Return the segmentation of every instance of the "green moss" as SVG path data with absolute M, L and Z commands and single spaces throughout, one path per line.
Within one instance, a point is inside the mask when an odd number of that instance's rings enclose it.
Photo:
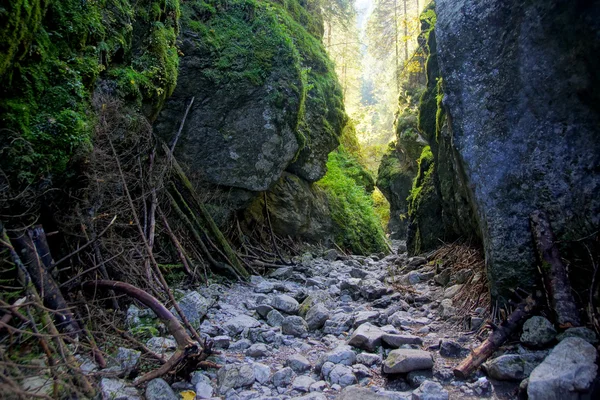
M 368 254 L 376 252 L 386 252 L 387 248 L 381 222 L 374 210 L 373 201 L 364 188 L 358 184 L 347 172 L 346 167 L 353 164 L 348 161 L 349 154 L 341 152 L 334 152 L 329 155 L 327 166 L 328 170 L 326 175 L 317 184 L 325 190 L 328 198 L 332 217 L 335 227 L 335 237 L 337 244 L 358 254 Z
M 91 147 L 91 139 L 95 121 L 95 112 L 91 104 L 91 97 L 99 77 L 107 82 L 102 86 L 110 88 L 112 80 L 123 99 L 131 100 L 151 118 L 155 116 L 167 96 L 172 93 L 177 79 L 178 57 L 175 42 L 179 27 L 179 0 L 161 0 L 132 3 L 126 0 L 114 0 L 82 1 L 78 0 L 40 1 L 10 1 L 10 6 L 0 9 L 0 83 L 4 89 L 0 92 L 0 116 L 4 129 L 0 134 L 1 142 L 12 146 L 0 148 L 0 167 L 13 189 L 34 184 L 46 178 L 64 176 L 74 159 L 85 154 Z

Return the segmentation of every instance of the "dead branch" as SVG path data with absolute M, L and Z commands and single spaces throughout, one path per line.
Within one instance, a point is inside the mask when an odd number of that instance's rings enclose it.
M 523 303 L 522 301 L 503 323 L 496 327 L 486 340 L 469 355 L 466 359 L 462 361 L 460 365 L 454 369 L 454 375 L 458 378 L 465 379 L 493 354 L 513 333 L 517 331 L 526 319 L 530 316 L 538 304 L 530 295 Z
M 544 285 L 558 324 L 562 328 L 566 328 L 580 325 L 579 314 L 571 290 L 571 288 L 564 263 L 562 262 L 548 218 L 544 212 L 537 210 L 530 215 L 530 220 L 533 238 L 537 251 L 538 259 L 541 267 L 540 271 L 543 277 Z
M 196 97 L 192 97 L 192 98 L 186 109 L 181 123 L 177 133 L 173 140 L 170 149 L 171 156 L 173 153 L 176 145 L 182 132 L 186 119 Z

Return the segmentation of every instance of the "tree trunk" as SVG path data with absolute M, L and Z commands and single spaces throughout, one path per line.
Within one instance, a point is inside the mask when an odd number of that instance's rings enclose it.
M 541 272 L 550 304 L 555 314 L 556 321 L 561 328 L 566 328 L 580 325 L 579 314 L 572 293 L 565 266 L 560 256 L 558 248 L 555 243 L 555 238 L 549 220 L 544 212 L 537 210 L 531 214 L 530 219 L 533 238 L 536 248 Z

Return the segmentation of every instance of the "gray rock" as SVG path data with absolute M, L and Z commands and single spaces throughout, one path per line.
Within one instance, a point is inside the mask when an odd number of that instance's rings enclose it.
M 259 304 L 255 309 L 258 314 L 263 318 L 267 318 L 268 313 L 273 310 L 274 310 L 272 307 L 266 304 Z
M 118 347 L 117 353 L 115 357 L 115 361 L 119 364 L 123 371 L 127 373 L 131 372 L 137 365 L 141 355 L 140 351 L 130 349 L 122 347 Z
M 165 380 L 161 378 L 157 378 L 149 382 L 146 388 L 145 394 L 146 400 L 179 400 L 179 396 L 176 395 L 170 386 Z
M 386 359 L 383 363 L 383 372 L 391 374 L 398 373 L 407 373 L 414 370 L 429 369 L 433 368 L 433 359 L 431 354 L 425 351 L 412 349 L 397 349 L 391 351 Z
M 359 284 L 360 292 L 363 297 L 368 300 L 375 300 L 380 298 L 388 293 L 388 288 L 384 285 L 378 280 L 374 279 L 362 279 Z
M 328 319 L 325 323 L 323 328 L 323 332 L 327 334 L 339 335 L 350 330 L 353 326 L 354 318 L 352 315 L 344 313 L 336 313 Z
M 425 380 L 414 392 L 413 390 L 412 400 L 449 400 L 449 393 L 443 388 L 441 384 L 430 380 Z
M 534 369 L 530 375 L 527 391 L 530 400 L 574 400 L 579 398 L 579 393 L 588 390 L 596 376 L 598 367 L 595 363 L 597 352 L 593 345 L 580 338 L 572 337 L 563 340 L 554 348 L 541 364 Z
M 463 285 L 457 284 L 444 289 L 443 299 L 451 299 L 459 292 Z
M 248 349 L 252 344 L 249 339 L 242 339 L 240 340 L 230 344 L 229 349 L 229 350 L 234 352 L 241 351 Z
M 430 370 L 416 370 L 408 373 L 406 377 L 407 381 L 411 387 L 416 388 L 420 386 L 424 381 L 433 379 L 433 372 Z
M 376 322 L 379 318 L 380 316 L 380 312 L 376 311 L 362 311 L 355 314 L 354 327 L 355 328 L 367 322 L 371 322 L 372 323 Z
M 100 382 L 100 389 L 102 397 L 102 400 L 142 400 L 142 397 L 138 393 L 137 389 L 124 380 L 107 378 L 102 378 Z
M 446 319 L 450 318 L 456 315 L 457 310 L 456 309 L 453 305 L 453 301 L 452 300 L 447 298 L 448 299 L 443 299 L 440 304 L 439 310 L 440 316 L 441 318 Z
M 321 368 L 321 374 L 324 379 L 328 379 L 331 372 L 336 365 L 336 364 L 333 363 L 328 361 L 324 363 L 323 363 Z
M 277 327 L 282 325 L 283 321 L 285 318 L 280 312 L 274 309 L 267 314 L 267 322 L 270 326 Z
M 289 266 L 289 267 L 278 268 L 273 270 L 269 275 L 269 277 L 277 279 L 285 280 L 286 279 L 293 273 L 293 267 Z
M 275 289 L 275 285 L 269 281 L 263 280 L 257 284 L 254 290 L 257 293 L 261 293 L 265 294 L 270 293 Z
M 486 254 L 486 261 L 492 298 L 509 298 L 516 282 L 523 288 L 534 287 L 537 274 L 533 242 L 530 237 L 529 216 L 534 209 L 547 210 L 555 232 L 579 232 L 582 225 L 571 217 L 579 215 L 590 220 L 592 225 L 597 227 L 599 222 L 600 197 L 591 195 L 599 190 L 600 141 L 597 109 L 589 107 L 589 100 L 575 93 L 593 93 L 597 85 L 595 80 L 596 68 L 589 69 L 589 54 L 597 54 L 600 46 L 597 40 L 600 28 L 597 24 L 582 22 L 596 18 L 595 7 L 580 9 L 576 2 L 549 1 L 508 3 L 503 0 L 476 2 L 468 0 L 436 0 L 437 21 L 435 34 L 440 68 L 444 81 L 444 107 L 452 117 L 447 131 L 440 135 L 440 148 L 447 146 L 458 156 L 449 162 L 458 162 L 460 171 L 468 171 L 463 181 L 476 183 L 477 187 L 470 189 L 469 202 L 477 213 L 477 220 L 486 222 L 479 226 Z M 576 43 L 578 48 L 566 53 L 562 50 Z M 519 79 L 514 79 L 514 71 L 519 71 Z M 565 5 L 560 13 L 554 10 Z M 574 35 L 571 26 L 578 26 Z M 487 60 L 483 64 L 472 60 Z M 579 82 L 575 90 L 572 81 Z
M 178 304 L 184 314 L 192 326 L 199 327 L 208 310 L 212 304 L 212 302 L 204 297 L 199 293 L 195 291 L 191 291 L 180 300 Z
M 217 336 L 213 338 L 213 340 L 215 348 L 221 349 L 225 349 L 229 348 L 231 342 L 231 338 L 230 337 L 225 335 L 220 335 L 222 336 Z
M 447 286 L 450 280 L 451 273 L 450 269 L 447 268 L 443 270 L 438 274 L 433 277 L 434 282 L 441 286 Z
M 361 279 L 366 277 L 370 274 L 362 268 L 354 267 L 350 270 L 350 276 L 354 278 L 358 278 Z
M 304 396 L 298 397 L 297 396 L 296 400 L 327 400 L 327 397 L 320 393 L 311 393 Z
M 318 303 L 309 309 L 305 316 L 308 327 L 311 331 L 322 328 L 326 322 L 329 318 L 329 310 L 322 303 Z
M 254 370 L 252 365 L 244 364 L 228 364 L 217 370 L 217 379 L 219 392 L 223 394 L 232 388 L 235 389 L 252 385 L 255 380 Z
M 300 307 L 300 305 L 297 300 L 290 296 L 286 295 L 276 295 L 271 301 L 270 305 L 274 308 L 278 310 L 287 314 L 297 314 Z
M 360 292 L 360 288 L 359 284 L 361 281 L 361 279 L 355 278 L 348 278 L 350 279 L 345 279 L 341 281 L 340 285 L 340 289 L 348 291 L 351 294 L 357 294 Z
M 352 370 L 354 374 L 358 381 L 362 381 L 364 379 L 369 378 L 373 376 L 372 371 L 366 366 L 362 364 L 355 364 L 352 368 Z
M 348 342 L 349 345 L 363 349 L 371 352 L 377 350 L 375 349 L 381 345 L 384 333 L 381 329 L 367 322 L 359 326 L 353 333 L 349 339 Z
M 323 258 L 328 261 L 334 261 L 338 258 L 339 254 L 338 254 L 337 250 L 333 249 L 329 249 L 325 251 L 323 255 Z
M 282 387 L 286 387 L 290 385 L 294 376 L 294 373 L 292 369 L 288 367 L 286 367 L 274 373 L 272 379 L 274 385 L 278 388 Z
M 286 361 L 286 365 L 290 367 L 294 371 L 297 373 L 302 373 L 311 370 L 311 364 L 306 357 L 299 354 L 292 354 Z
M 553 341 L 556 337 L 557 332 L 552 323 L 545 318 L 540 316 L 533 316 L 524 323 L 522 333 L 520 339 L 523 344 L 533 347 L 542 347 Z
M 173 339 L 161 337 L 151 337 L 146 343 L 146 345 L 149 349 L 158 354 L 163 355 L 168 352 L 175 351 L 177 347 L 177 342 Z
M 346 345 L 341 345 L 330 351 L 326 353 L 320 357 L 317 363 L 317 369 L 320 369 L 322 365 L 326 362 L 330 362 L 334 364 L 341 364 L 349 366 L 353 365 L 356 361 L 356 355 L 350 346 Z
M 209 399 L 213 397 L 213 394 L 214 390 L 210 383 L 208 383 L 204 381 L 200 381 L 195 384 L 196 399 Z
M 338 364 L 332 369 L 328 376 L 328 379 L 331 384 L 338 384 L 343 387 L 345 387 L 356 383 L 357 381 L 356 377 L 354 374 L 352 369 L 342 364 Z
M 256 358 L 267 356 L 269 352 L 266 345 L 261 343 L 256 343 L 252 345 L 245 351 L 246 355 L 251 357 Z
M 261 384 L 265 384 L 269 382 L 271 377 L 271 372 L 270 368 L 266 365 L 259 363 L 254 363 L 253 365 L 254 375 L 257 382 Z
M 247 328 L 252 328 L 260 326 L 260 322 L 253 318 L 249 316 L 245 315 L 239 315 L 227 321 L 224 326 L 227 331 L 232 335 L 236 335 L 240 333 Z
M 348 386 L 342 390 L 342 391 L 336 398 L 336 400 L 389 400 L 393 398 L 380 393 L 377 393 L 370 389 L 357 386 Z
M 310 293 L 303 301 L 300 306 L 299 315 L 305 317 L 310 309 L 318 304 L 320 304 L 328 308 L 332 307 L 334 303 L 333 300 L 327 291 L 323 290 L 317 290 Z
M 469 350 L 465 348 L 456 342 L 444 340 L 440 347 L 440 356 L 448 358 L 461 358 L 465 357 L 469 354 Z
M 327 382 L 322 380 L 314 383 L 310 386 L 310 392 L 321 392 L 325 390 L 328 386 Z
M 361 353 L 356 356 L 356 362 L 369 366 L 377 365 L 381 364 L 382 360 L 381 356 L 379 354 L 365 353 Z
M 573 327 L 575 328 L 570 328 L 563 332 L 557 336 L 557 341 L 561 341 L 568 337 L 579 337 L 585 340 L 589 343 L 594 345 L 598 343 L 598 339 L 596 333 L 588 328 L 582 327 Z
M 499 380 L 521 380 L 529 377 L 534 368 L 538 366 L 542 362 L 546 355 L 545 353 L 539 353 L 518 354 L 510 354 L 497 357 L 486 362 L 483 366 L 487 374 L 492 378 Z
M 308 326 L 306 322 L 302 317 L 296 316 L 289 316 L 285 317 L 282 323 L 282 333 L 287 335 L 291 335 L 297 337 L 305 337 L 308 333 Z
M 427 263 L 427 259 L 424 257 L 417 256 L 409 258 L 408 266 L 411 267 L 418 267 Z
M 30 393 L 34 393 L 40 395 L 52 396 L 54 387 L 53 380 L 51 377 L 44 375 L 34 376 L 28 377 L 22 380 L 21 384 L 21 388 L 26 392 Z M 12 399 L 9 393 L 4 393 L 8 395 L 7 399 Z
M 314 379 L 308 376 L 304 375 L 295 378 L 292 383 L 292 389 L 297 390 L 303 392 L 309 392 L 310 390 L 311 385 L 315 383 Z
M 385 333 L 382 338 L 383 342 L 389 346 L 394 348 L 398 348 L 404 345 L 423 345 L 423 340 L 418 336 L 413 335 L 409 334 L 395 334 Z

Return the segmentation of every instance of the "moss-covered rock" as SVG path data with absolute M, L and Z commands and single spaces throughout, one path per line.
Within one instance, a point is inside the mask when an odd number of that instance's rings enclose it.
M 319 15 L 293 0 L 282 3 L 268 0 L 236 0 L 225 2 L 215 0 L 199 0 L 184 3 L 183 10 L 181 44 L 182 56 L 177 90 L 167 104 L 156 125 L 157 130 L 166 140 L 171 140 L 192 97 L 195 101 L 188 115 L 176 153 L 190 168 L 192 173 L 211 183 L 257 191 L 266 190 L 279 179 L 285 168 L 308 181 L 318 180 L 323 174 L 327 154 L 336 147 L 345 120 L 341 92 L 331 64 L 322 45 L 318 25 Z
M 387 252 L 387 246 L 381 222 L 375 213 L 372 200 L 365 188 L 358 183 L 347 169 L 349 165 L 356 166 L 355 162 L 351 160 L 352 156 L 343 150 L 329 153 L 329 159 L 327 163 L 327 174 L 316 184 L 325 190 L 329 201 L 329 207 L 334 226 L 335 240 L 340 247 L 346 248 L 357 254 L 368 254 L 378 252 Z
M 0 181 L 17 191 L 22 187 L 35 185 L 39 182 L 57 178 L 73 172 L 67 170 L 74 158 L 83 156 L 91 147 L 91 139 L 96 115 L 91 103 L 93 91 L 100 90 L 135 104 L 150 118 L 155 116 L 167 96 L 173 91 L 177 75 L 178 56 L 175 40 L 179 30 L 179 0 L 146 0 L 132 4 L 128 1 L 119 2 L 66 0 L 62 1 L 25 1 L 17 0 L 0 7 L 0 114 L 2 129 L 0 133 L 0 168 L 3 172 Z

